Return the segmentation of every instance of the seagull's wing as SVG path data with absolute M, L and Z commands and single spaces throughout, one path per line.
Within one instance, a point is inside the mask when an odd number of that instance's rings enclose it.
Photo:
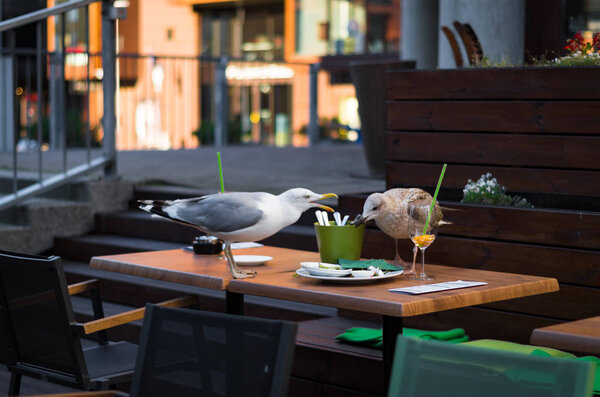
M 240 230 L 254 225 L 260 221 L 264 214 L 260 208 L 261 200 L 263 194 L 237 192 L 233 193 L 213 194 L 193 199 L 189 199 L 178 201 L 173 203 L 172 207 L 166 210 L 173 219 L 200 226 L 202 228 L 212 232 L 230 232 Z

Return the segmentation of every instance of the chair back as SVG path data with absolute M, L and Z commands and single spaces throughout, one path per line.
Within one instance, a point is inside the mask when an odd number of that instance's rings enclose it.
M 297 327 L 294 323 L 195 310 L 160 307 L 148 304 L 146 309 L 135 373 L 131 391 L 131 397 L 174 396 L 285 396 L 291 370 Z
M 453 25 L 462 41 L 466 51 L 468 60 L 470 65 L 476 65 L 482 60 L 484 55 L 483 50 L 480 43 L 478 38 L 474 30 L 470 24 L 466 23 L 462 23 L 458 21 L 453 21 Z
M 524 354 L 470 346 L 464 346 L 398 336 L 388 396 L 421 397 L 444 395 L 444 396 L 527 397 L 547 397 L 592 396 L 593 366 L 589 363 L 572 360 L 533 356 Z
M 46 371 L 52 372 L 53 376 L 81 384 L 86 370 L 79 338 L 70 330 L 70 323 L 74 322 L 74 315 L 60 258 L 55 256 L 47 257 L 0 251 L 0 339 L 5 350 L 8 369 L 16 368 L 22 373 L 32 372 L 38 375 Z

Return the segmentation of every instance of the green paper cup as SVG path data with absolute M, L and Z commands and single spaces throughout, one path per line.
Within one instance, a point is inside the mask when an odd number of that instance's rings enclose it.
M 353 225 L 337 226 L 334 222 L 330 222 L 330 226 L 322 226 L 315 222 L 315 228 L 318 247 L 322 262 L 338 264 L 338 259 L 359 260 L 361 255 L 365 228 L 365 223 L 357 227 Z

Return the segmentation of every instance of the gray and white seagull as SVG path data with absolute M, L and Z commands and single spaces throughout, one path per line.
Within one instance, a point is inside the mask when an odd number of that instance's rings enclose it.
M 317 201 L 331 197 L 337 197 L 335 193 L 318 194 L 304 188 L 293 188 L 278 195 L 262 192 L 229 192 L 212 194 L 200 197 L 170 201 L 158 200 L 142 200 L 138 201 L 140 208 L 151 213 L 195 228 L 205 233 L 218 237 L 224 241 L 224 252 L 228 262 L 232 276 L 236 278 L 254 277 L 255 272 L 245 272 L 238 268 L 231 253 L 231 242 L 252 242 L 264 239 L 276 233 L 283 228 L 295 223 L 304 211 L 314 207 L 333 212 L 330 207 L 317 203 Z

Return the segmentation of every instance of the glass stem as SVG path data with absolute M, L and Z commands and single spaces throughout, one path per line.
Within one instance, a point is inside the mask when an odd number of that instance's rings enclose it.
M 422 263 L 420 276 L 418 277 L 422 278 L 426 278 L 427 277 L 424 270 L 425 262 L 425 249 L 427 248 L 420 248 L 421 254 Z

